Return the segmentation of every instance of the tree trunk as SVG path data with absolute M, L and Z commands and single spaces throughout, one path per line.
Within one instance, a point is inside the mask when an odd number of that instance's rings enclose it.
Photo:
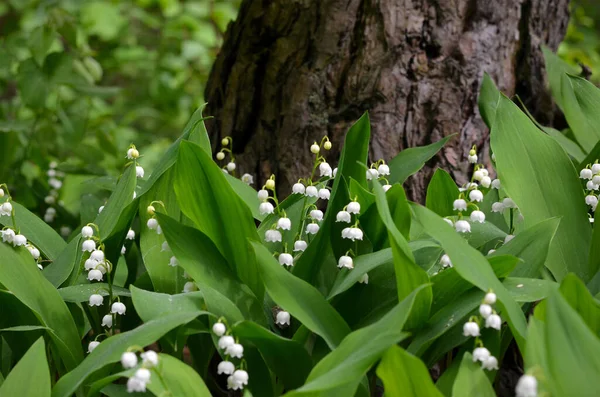
M 276 175 L 279 189 L 285 194 L 300 176 L 308 176 L 311 163 L 310 144 L 327 133 L 335 147 L 326 157 L 334 164 L 347 129 L 365 111 L 369 111 L 372 125 L 371 160 L 390 159 L 403 149 L 431 143 L 451 134 L 459 133 L 424 171 L 410 178 L 405 185 L 412 200 L 423 201 L 427 181 L 435 167 L 444 167 L 461 183 L 468 179 L 466 157 L 469 148 L 476 143 L 481 160 L 488 161 L 488 132 L 477 110 L 478 92 L 484 71 L 489 74 L 506 94 L 518 94 L 537 118 L 544 123 L 552 122 L 553 106 L 545 85 L 546 81 L 540 46 L 544 44 L 555 50 L 566 31 L 569 0 L 244 0 L 237 20 L 229 26 L 222 49 L 214 65 L 206 89 L 207 113 L 216 117 L 207 125 L 214 143 L 224 136 L 232 136 L 239 170 L 254 174 L 261 186 L 271 173 Z

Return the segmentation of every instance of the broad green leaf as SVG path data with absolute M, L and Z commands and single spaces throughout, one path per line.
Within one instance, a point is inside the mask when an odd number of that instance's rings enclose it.
M 362 328 L 347 335 L 339 346 L 321 360 L 311 372 L 304 386 L 286 396 L 307 395 L 313 395 L 318 392 L 322 392 L 342 387 L 350 395 L 354 394 L 353 390 L 357 388 L 361 379 L 386 350 L 408 336 L 403 330 L 418 295 L 425 292 L 425 287 L 421 286 L 414 291 L 377 322 L 367 327 Z
M 447 142 L 457 134 L 452 134 L 436 142 L 426 146 L 404 149 L 389 162 L 390 174 L 388 180 L 390 184 L 399 183 L 401 184 L 405 182 L 407 178 L 420 170 L 428 160 L 430 160 Z
M 95 294 L 99 294 L 103 296 L 109 296 L 109 286 L 105 283 L 95 283 L 93 284 L 81 284 L 58 289 L 58 291 L 63 300 L 67 302 L 76 302 L 74 303 L 88 302 L 90 295 Z M 127 297 L 131 296 L 130 291 L 124 288 L 115 286 L 113 284 L 112 288 L 113 296 L 122 296 Z
M 595 146 L 600 139 L 600 116 L 597 110 L 600 106 L 600 89 L 595 86 L 590 82 L 583 78 L 564 73 L 561 78 L 561 86 L 563 98 L 563 110 L 569 126 L 582 148 L 590 150 Z
M 465 238 L 472 247 L 479 248 L 484 246 L 490 243 L 494 243 L 494 247 L 499 243 L 503 242 L 507 234 L 507 233 L 502 230 L 490 222 L 478 223 L 480 222 L 471 222 L 471 233 L 464 235 Z
M 347 182 L 352 178 L 362 187 L 366 187 L 366 171 L 362 164 L 366 164 L 368 156 L 368 148 L 370 136 L 370 122 L 368 113 L 364 113 L 358 121 L 351 127 L 346 135 L 338 167 L 338 171 L 335 178 L 329 203 L 324 219 L 321 223 L 320 230 L 300 257 L 294 267 L 293 272 L 298 277 L 311 283 L 315 281 L 321 271 L 326 271 L 322 267 L 324 254 L 332 249 L 332 243 L 337 251 L 343 250 L 346 245 L 341 243 L 341 231 L 343 227 L 340 223 L 335 224 L 335 218 L 338 211 L 349 203 L 347 188 Z M 338 271 L 333 269 L 329 272 Z
M 39 249 L 43 256 L 53 261 L 58 257 L 67 244 L 50 226 L 19 203 L 12 201 L 16 223 L 21 234 L 25 235 L 29 241 Z M 0 224 L 6 226 L 13 227 L 11 218 L 7 217 L 0 217 Z
M 500 97 L 500 93 L 493 81 L 487 73 L 484 73 L 479 95 L 478 102 L 479 111 L 485 123 L 489 129 L 493 125 Z
M 44 268 L 43 275 L 57 288 L 62 285 L 79 266 L 81 261 L 82 253 L 80 246 L 81 241 L 81 237 L 80 235 L 73 238 L 52 263 Z
M 581 317 L 589 327 L 592 332 L 600 337 L 600 304 L 590 293 L 583 282 L 573 274 L 569 274 L 563 280 L 560 286 L 560 290 L 563 296 L 570 305 Z
M 397 346 L 393 346 L 388 349 L 377 368 L 377 376 L 383 380 L 385 391 L 385 395 L 389 397 L 441 397 L 443 396 L 433 383 L 428 371 L 423 362 L 403 349 Z
M 427 273 L 416 264 L 411 250 L 405 238 L 400 232 L 392 220 L 385 194 L 381 186 L 378 182 L 373 184 L 377 208 L 381 218 L 388 230 L 394 261 L 397 288 L 399 301 L 401 301 L 419 286 L 427 284 L 425 291 L 419 296 L 410 320 L 410 328 L 415 327 L 420 325 L 427 320 L 432 300 L 432 291 Z M 403 200 L 406 202 L 405 195 Z
M 164 395 L 194 397 L 211 397 L 211 394 L 200 375 L 191 367 L 179 360 L 167 354 L 159 354 L 159 364 L 160 380 L 152 381 L 148 384 L 148 389 L 153 392 L 156 396 Z
M 387 248 L 379 251 L 359 256 L 354 259 L 354 269 L 350 271 L 340 271 L 334 285 L 329 293 L 328 300 L 330 300 L 337 295 L 347 290 L 359 281 L 364 274 L 380 266 L 387 265 L 393 265 L 393 258 L 391 248 Z
M 244 321 L 234 325 L 232 331 L 234 335 L 243 341 L 247 341 L 253 344 L 257 348 L 272 372 L 278 376 L 288 390 L 300 387 L 306 379 L 312 367 L 312 361 L 305 348 L 297 341 L 284 338 L 275 334 L 253 322 L 248 321 Z
M 19 396 L 26 397 L 50 397 L 51 388 L 50 379 L 50 374 L 47 361 L 44 340 L 40 337 L 31 347 L 11 371 L 0 387 L 0 397 L 15 397 Z
M 28 42 L 28 46 L 31 52 L 33 57 L 38 65 L 42 66 L 47 52 L 50 48 L 56 38 L 56 34 L 54 30 L 48 26 L 40 26 L 35 29 L 29 34 Z
M 529 278 L 508 277 L 503 280 L 503 284 L 515 301 L 520 302 L 533 302 L 540 301 L 548 297 L 554 290 L 558 289 L 559 285 L 553 281 Z
M 52 391 L 52 397 L 70 397 L 87 379 L 91 375 L 98 370 L 108 365 L 119 361 L 123 352 L 133 345 L 146 346 L 153 343 L 165 334 L 178 326 L 188 323 L 202 313 L 198 311 L 192 312 L 178 313 L 161 317 L 141 325 L 133 330 L 112 336 L 102 342 L 85 358 L 81 364 L 61 378 L 55 385 Z
M 539 276 L 547 257 L 550 244 L 557 230 L 560 220 L 556 218 L 550 218 L 531 226 L 519 233 L 511 240 L 509 244 L 504 244 L 497 249 L 491 256 L 508 254 L 513 255 L 522 260 L 516 267 L 510 275 L 514 277 L 537 277 Z
M 169 314 L 182 313 L 189 313 L 195 311 L 202 311 L 203 302 L 201 293 L 197 292 L 193 292 L 182 294 L 171 295 L 143 290 L 132 285 L 131 290 L 132 301 L 136 312 L 144 323 L 148 322 L 162 317 Z M 206 311 L 201 314 L 208 314 Z
M 496 397 L 496 394 L 485 373 L 480 364 L 473 361 L 472 354 L 467 352 L 463 356 L 457 376 L 453 385 L 452 392 L 452 397 Z
M 506 97 L 502 95 L 497 112 L 497 116 L 491 134 L 491 145 L 496 158 L 497 170 L 506 193 L 515 201 L 524 217 L 523 226 L 528 227 L 552 217 L 562 217 L 550 248 L 546 265 L 559 282 L 570 270 L 587 282 L 595 273 L 595 269 L 590 268 L 588 262 L 588 251 L 591 235 L 591 230 L 587 217 L 587 210 L 577 172 L 568 157 L 556 142 L 538 129 L 524 113 Z M 554 189 L 557 179 L 561 184 L 560 194 Z
M 29 307 L 36 315 L 42 324 L 52 330 L 50 334 L 67 369 L 73 369 L 83 358 L 83 353 L 77 328 L 67 307 L 60 295 L 55 288 L 40 272 L 28 251 L 23 247 L 15 249 L 6 244 L 0 244 L 0 283 L 23 303 Z
M 600 383 L 592 381 L 600 372 L 600 341 L 576 312 L 571 308 L 558 291 L 549 297 L 547 301 L 545 326 L 547 359 L 550 373 L 546 374 L 556 392 L 552 395 L 565 396 L 595 396 L 600 395 Z
M 239 280 L 227 264 L 226 260 L 211 240 L 204 234 L 198 230 L 181 224 L 168 217 L 157 213 L 157 218 L 160 223 L 171 250 L 178 260 L 180 265 L 192 278 L 203 293 L 209 309 L 218 303 L 212 301 L 216 299 L 229 307 L 233 306 L 241 317 L 252 320 L 265 325 L 262 304 L 255 296 L 250 289 Z M 230 322 L 234 320 L 230 315 L 226 315 Z M 223 298 L 228 299 L 230 303 L 224 302 Z M 233 316 L 238 317 L 237 313 Z
M 323 338 L 331 349 L 335 348 L 351 330 L 339 314 L 324 298 L 319 291 L 309 284 L 284 269 L 261 243 L 251 242 L 255 253 L 261 278 L 270 297 L 280 306 L 309 329 Z
M 241 280 L 252 289 L 259 300 L 263 298 L 264 288 L 260 281 L 254 260 L 253 255 L 249 255 L 248 248 L 245 243 L 248 238 L 254 241 L 259 240 L 250 210 L 229 185 L 221 169 L 216 165 L 205 151 L 197 145 L 185 141 L 180 144 L 174 187 L 182 212 L 188 216 L 202 232 L 206 234 L 216 245 Z
M 562 76 L 567 73 L 576 75 L 580 73 L 580 68 L 575 67 L 567 63 L 555 54 L 547 46 L 542 46 L 542 52 L 544 57 L 545 65 L 551 92 L 554 100 L 560 109 L 564 111 L 565 108 L 562 84 Z
M 430 209 L 442 217 L 455 215 L 453 207 L 453 203 L 459 196 L 459 190 L 454 180 L 445 170 L 438 168 L 435 172 L 427 188 L 426 203 L 426 207 Z
M 421 223 L 428 234 L 439 242 L 452 261 L 454 267 L 460 276 L 485 292 L 491 289 L 497 294 L 500 306 L 506 312 L 511 330 L 520 347 L 524 348 L 526 329 L 526 321 L 520 307 L 511 297 L 506 289 L 495 275 L 491 267 L 480 252 L 469 246 L 467 242 L 449 225 L 438 216 L 424 207 L 414 204 L 412 208 L 416 216 L 417 221 Z

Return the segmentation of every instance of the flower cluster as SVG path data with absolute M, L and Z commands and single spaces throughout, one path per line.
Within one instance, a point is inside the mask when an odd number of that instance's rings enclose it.
M 58 200 L 60 190 L 63 184 L 62 180 L 65 176 L 64 172 L 60 171 L 56 169 L 58 165 L 56 161 L 52 161 L 49 165 L 49 168 L 47 172 L 48 180 L 48 184 L 50 188 L 49 194 L 44 199 L 45 203 L 49 205 L 44 215 L 44 221 L 47 223 L 53 223 L 57 214 L 57 210 L 53 206 L 56 204 L 62 205 L 62 202 Z M 67 229 L 62 229 L 64 236 Z M 70 235 L 70 228 L 69 233 Z
M 480 316 L 472 316 L 463 326 L 463 335 L 469 337 L 475 337 L 477 346 L 473 352 L 473 362 L 481 361 L 483 369 L 492 370 L 498 370 L 498 361 L 483 344 L 480 338 L 480 326 L 479 324 L 485 320 L 485 327 L 500 330 L 501 328 L 502 321 L 500 317 L 492 307 L 495 303 L 497 299 L 496 295 L 490 290 L 485 296 L 479 308 Z
M 370 181 L 381 180 L 384 182 L 383 189 L 386 192 L 392 187 L 386 177 L 390 175 L 390 169 L 383 159 L 381 159 L 376 162 L 371 164 L 371 166 L 366 172 L 366 178 Z
M 598 204 L 599 199 L 600 181 L 600 165 L 597 159 L 594 164 L 588 164 L 585 168 L 580 171 L 580 179 L 587 180 L 585 188 L 585 202 L 590 208 L 592 212 L 595 212 Z M 593 215 L 590 215 L 590 222 L 594 221 Z
M 230 161 L 222 168 L 223 172 L 229 174 L 234 174 L 236 169 L 235 157 L 232 150 L 233 143 L 231 137 L 224 137 L 221 141 L 222 148 L 216 155 L 217 160 L 222 161 L 225 159 L 227 152 L 230 156 Z M 241 179 L 248 184 L 253 184 L 253 176 L 249 174 L 244 174 Z
M 228 360 L 231 358 L 242 359 L 244 350 L 243 346 L 236 341 L 227 331 L 227 327 L 222 321 L 218 321 L 213 325 L 212 330 L 215 335 L 219 337 L 218 343 L 218 348 L 222 350 L 226 359 L 218 364 L 217 371 L 219 375 L 223 374 L 228 375 L 227 382 L 228 389 L 239 390 L 243 389 L 248 383 L 249 378 L 248 373 L 243 369 L 246 362 L 242 361 L 239 368 L 237 370 L 234 363 Z
M 94 229 L 98 227 L 94 224 L 90 223 L 82 228 L 81 233 L 82 237 L 85 239 L 82 244 L 82 249 L 83 253 L 90 252 L 89 256 L 84 263 L 84 268 L 88 273 L 87 279 L 91 281 L 102 281 L 105 274 L 111 272 L 112 268 L 112 264 L 106 258 L 103 249 L 104 247 L 99 238 L 94 235 Z
M 340 211 L 336 215 L 336 222 L 347 223 L 352 223 L 352 217 L 355 216 L 355 221 L 352 226 L 344 228 L 341 233 L 342 238 L 354 241 L 363 239 L 363 231 L 358 227 L 359 223 L 358 218 L 361 208 L 360 204 L 355 197 L 355 199 L 349 203 Z M 353 258 L 349 255 L 353 252 L 350 249 L 346 254 L 340 257 L 338 261 L 338 268 L 342 268 L 353 269 L 354 267 Z M 375 170 L 375 168 L 371 168 L 371 170 Z M 383 164 L 380 167 L 384 165 L 387 167 L 387 165 Z M 389 175 L 389 168 L 388 173 Z
M 151 350 L 141 352 L 140 356 L 141 360 L 141 364 L 138 368 L 139 361 L 136 352 L 142 349 L 130 348 L 121 356 L 121 364 L 126 369 L 132 369 L 138 367 L 132 376 L 127 380 L 127 390 L 129 393 L 136 392 L 145 392 L 147 384 L 151 382 L 151 370 L 155 369 L 159 364 L 159 357 L 157 353 Z

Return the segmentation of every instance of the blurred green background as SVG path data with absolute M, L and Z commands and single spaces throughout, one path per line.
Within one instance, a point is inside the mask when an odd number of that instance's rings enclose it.
M 112 188 L 125 162 L 124 153 L 133 141 L 142 151 L 141 163 L 150 171 L 153 164 L 180 132 L 193 111 L 203 103 L 204 86 L 228 23 L 235 18 L 241 0 L 6 0 L 0 3 L 0 166 L 0 183 L 7 183 L 16 199 L 47 219 L 58 230 L 93 218 Z M 578 0 L 571 3 L 572 17 L 567 36 L 559 49 L 559 55 L 570 63 L 587 65 L 593 82 L 600 84 L 600 0 Z M 53 161 L 59 163 L 54 171 L 50 170 Z

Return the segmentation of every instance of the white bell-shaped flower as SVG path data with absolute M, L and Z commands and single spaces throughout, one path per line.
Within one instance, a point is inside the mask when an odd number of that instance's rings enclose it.
M 466 211 L 467 207 L 467 203 L 466 200 L 462 199 L 455 199 L 453 203 L 453 209 L 456 211 Z
M 253 184 L 254 183 L 253 176 L 250 174 L 246 173 L 242 175 L 241 180 L 245 183 L 249 185 Z
M 368 284 L 369 280 L 369 278 L 368 273 L 364 273 L 358 281 L 360 283 L 364 284 Z
M 262 189 L 257 192 L 257 196 L 260 201 L 264 201 L 268 199 L 269 195 L 268 191 L 264 189 Z
M 291 254 L 287 253 L 281 253 L 278 258 L 280 265 L 291 266 L 293 266 L 293 257 Z
M 340 257 L 338 263 L 338 267 L 341 268 L 354 269 L 353 260 L 350 256 L 345 255 Z
M 102 281 L 103 277 L 103 273 L 99 270 L 95 269 L 93 269 L 88 272 L 88 274 L 87 279 L 91 281 Z
M 382 164 L 377 168 L 379 175 L 385 176 L 390 175 L 390 170 L 388 165 L 386 164 Z
M 233 363 L 228 361 L 223 361 L 219 363 L 217 368 L 217 372 L 219 375 L 223 374 L 227 375 L 231 375 L 235 372 L 235 367 Z
M 352 227 L 351 230 L 351 238 L 353 241 L 356 240 L 363 240 L 363 232 L 360 228 L 354 227 Z
M 385 192 L 389 191 L 388 190 L 392 188 L 392 185 L 386 184 L 387 185 L 383 185 L 382 187 L 384 191 Z
M 103 316 L 101 324 L 104 327 L 108 328 L 112 328 L 113 322 L 112 315 L 108 314 L 104 316 Z
M 96 268 L 96 267 L 99 263 L 96 261 L 92 259 L 87 259 L 84 264 L 84 267 L 86 271 L 88 271 Z
M 447 254 L 443 254 L 440 260 L 440 262 L 443 267 L 451 267 L 453 266 L 450 258 Z
M 182 291 L 183 293 L 187 293 L 195 291 L 199 290 L 198 289 L 197 285 L 193 282 L 191 281 L 189 281 L 185 283 Z
M 330 198 L 330 194 L 331 194 L 329 190 L 325 188 L 321 188 L 323 189 L 319 189 L 318 194 L 319 198 L 323 200 L 329 200 Z
M 27 244 L 27 240 L 25 236 L 21 234 L 16 234 L 18 235 L 15 235 L 12 242 L 13 246 L 17 247 L 20 246 L 24 246 Z
M 139 158 L 140 155 L 138 150 L 135 148 L 129 148 L 126 155 L 127 157 L 127 159 L 135 159 Z
M 115 313 L 120 315 L 124 315 L 126 312 L 126 306 L 121 302 L 114 302 L 111 307 L 111 313 Z
M 599 174 L 600 172 L 600 164 L 596 162 L 595 164 L 592 164 L 591 168 L 592 174 Z
M 306 250 L 308 244 L 303 240 L 298 240 L 294 242 L 294 247 L 293 251 L 295 252 L 299 252 L 298 251 L 302 252 Z
M 158 221 L 154 218 L 150 218 L 147 222 L 147 227 L 151 230 L 157 230 L 158 226 L 159 228 Z
M 265 183 L 265 187 L 268 189 L 273 190 L 275 189 L 275 183 L 274 179 L 269 178 Z
M 135 231 L 133 229 L 129 229 L 126 236 L 126 239 L 130 240 L 134 240 L 135 238 Z
M 476 210 L 472 212 L 470 216 L 470 219 L 474 222 L 484 223 L 485 219 L 486 218 L 484 213 L 482 211 Z
M 479 190 L 476 189 L 469 191 L 469 197 L 470 201 L 475 202 L 479 202 L 483 201 L 484 196 L 482 192 Z
M 226 331 L 226 326 L 222 322 L 218 322 L 213 325 L 212 330 L 215 335 L 220 337 L 224 335 Z
M 281 242 L 282 240 L 282 236 L 281 232 L 277 230 L 270 229 L 265 232 L 265 241 L 268 242 Z
M 145 383 L 149 383 L 151 376 L 151 372 L 146 368 L 140 368 L 135 372 L 134 377 L 137 379 Z
M 225 351 L 226 354 L 231 356 L 232 357 L 241 359 L 243 356 L 244 349 L 242 345 L 237 343 L 234 343 L 226 348 Z
M 233 172 L 236 168 L 236 164 L 233 162 L 229 162 L 226 167 L 229 172 Z
M 493 179 L 491 183 L 491 187 L 495 189 L 501 189 L 502 187 L 500 179 Z
M 491 207 L 491 211 L 495 213 L 501 213 L 503 212 L 505 208 L 503 203 L 501 202 L 494 202 Z
M 482 317 L 487 319 L 490 315 L 492 315 L 493 310 L 491 306 L 488 304 L 482 303 L 479 308 L 479 313 L 480 313 Z
M 178 266 L 179 263 L 176 257 L 172 255 L 169 261 L 169 266 L 174 267 Z
M 589 190 L 599 190 L 600 186 L 600 185 L 594 184 L 594 182 L 590 180 L 591 181 L 587 181 L 586 185 L 586 189 Z
M 600 184 L 600 175 L 595 175 L 593 176 L 591 181 L 595 184 L 597 185 Z
M 126 383 L 128 393 L 141 392 L 146 392 L 146 382 L 144 382 L 140 380 L 135 377 L 132 377 L 128 379 L 127 384 Z
M 7 201 L 0 205 L 0 216 L 11 216 L 13 207 L 11 203 Z
M 99 294 L 91 294 L 89 298 L 89 306 L 101 306 L 103 303 L 103 296 Z
M 497 299 L 497 298 L 496 294 L 492 292 L 488 292 L 485 296 L 483 301 L 485 304 L 492 305 L 496 303 Z
M 521 376 L 517 383 L 515 391 L 516 393 L 516 397 L 537 397 L 538 393 L 537 389 L 538 385 L 537 379 L 533 376 L 525 374 L 526 375 Z
M 351 214 L 360 214 L 361 207 L 359 202 L 355 201 L 353 201 L 349 203 L 346 208 L 347 212 Z
M 153 367 L 157 366 L 159 361 L 159 357 L 157 353 L 153 350 L 149 350 L 142 353 L 141 356 L 143 364 L 147 367 Z
M 592 178 L 593 174 L 592 170 L 587 168 L 585 168 L 580 171 L 580 178 L 583 179 L 588 179 L 588 180 Z
M 277 228 L 281 229 L 282 230 L 291 230 L 291 220 L 288 218 L 280 218 L 277 223 Z
M 318 154 L 320 152 L 320 148 L 318 144 L 316 142 L 312 144 L 310 148 L 311 153 L 316 154 Z
M 318 224 L 316 223 L 309 223 L 306 228 L 306 233 L 309 234 L 317 234 L 320 228 Z
M 126 352 L 122 354 L 121 358 L 121 362 L 122 366 L 126 369 L 134 368 L 137 365 L 138 361 L 137 355 L 133 352 Z
M 469 337 L 467 336 L 471 336 L 475 337 L 480 336 L 480 332 L 479 325 L 475 322 L 470 321 L 470 322 L 465 323 L 463 326 L 463 335 Z
M 306 188 L 302 183 L 298 182 L 299 183 L 295 183 L 292 187 L 292 193 L 295 194 L 304 194 L 306 189 Z
M 94 250 L 90 255 L 90 259 L 97 261 L 95 262 L 100 262 L 104 261 L 105 257 L 105 255 L 103 251 L 101 250 Z
M 477 362 L 478 361 L 482 362 L 488 359 L 491 355 L 490 351 L 487 348 L 483 347 L 477 347 L 479 348 L 475 348 L 473 352 L 472 357 L 473 362 Z
M 376 180 L 379 176 L 379 171 L 378 173 L 377 169 L 371 168 L 366 171 L 366 176 L 367 180 Z
M 88 226 L 84 226 L 83 228 L 82 226 L 81 233 L 82 237 L 87 238 L 89 238 L 93 236 L 94 230 L 92 227 Z
M 323 212 L 321 210 L 315 209 L 313 210 L 311 210 L 309 214 L 312 219 L 318 221 L 322 221 L 324 216 Z
M 478 156 L 475 154 L 469 154 L 468 157 L 468 162 L 472 164 L 476 164 L 478 160 Z
M 16 236 L 14 230 L 10 229 L 5 229 L 0 232 L 2 235 L 2 241 L 6 243 L 13 243 Z
M 511 234 L 508 234 L 506 237 L 505 235 L 504 244 L 506 244 L 512 240 L 515 236 Z
M 486 318 L 485 328 L 492 328 L 500 331 L 501 327 L 502 321 L 499 315 L 495 314 L 493 314 Z
M 493 356 L 491 356 L 482 362 L 482 368 L 490 371 L 499 369 L 498 364 L 498 360 Z
M 484 176 L 485 176 L 483 171 L 482 170 L 478 170 L 474 172 L 473 177 L 474 180 L 481 181 Z
M 480 182 L 482 187 L 489 188 L 491 185 L 492 181 L 490 177 L 488 176 L 483 176 Z
M 247 385 L 249 377 L 247 372 L 244 370 L 236 370 L 233 375 L 235 382 L 241 385 Z
M 261 215 L 265 215 L 274 213 L 274 206 L 269 202 L 262 202 L 259 206 L 259 211 Z
M 36 261 L 40 258 L 41 254 L 39 250 L 36 247 L 29 245 L 28 244 L 27 248 L 32 256 L 35 261 L 36 259 Z
M 322 162 L 319 166 L 320 177 L 332 177 L 332 175 L 333 171 L 331 166 L 326 162 Z
M 289 326 L 291 321 L 291 317 L 289 312 L 285 311 L 279 311 L 276 316 L 276 319 L 275 324 L 281 326 Z
M 228 335 L 223 335 L 225 336 L 221 336 L 218 342 L 218 347 L 223 350 L 236 343 L 233 337 Z
M 336 222 L 340 222 L 349 223 L 351 222 L 351 215 L 349 212 L 345 211 L 339 211 L 336 216 Z
M 88 344 L 88 348 L 87 352 L 90 353 L 101 343 L 97 341 L 92 341 Z
M 594 195 L 590 194 L 585 197 L 585 203 L 591 207 L 594 211 L 598 203 L 598 198 Z
M 307 197 L 318 197 L 318 191 L 317 187 L 313 186 L 307 186 L 305 190 L 305 193 Z
M 136 166 L 136 177 L 141 178 L 145 177 L 144 176 L 144 168 L 140 166 Z
M 161 246 L 161 252 L 170 251 L 170 249 L 169 245 L 167 241 L 164 241 Z
M 344 228 L 341 233 L 342 238 L 349 239 L 351 238 L 352 231 L 350 227 L 346 227 L 348 228 Z
M 96 248 L 96 244 L 94 240 L 90 239 L 86 240 L 82 243 L 82 251 L 85 252 L 93 252 Z
M 229 375 L 227 379 L 227 388 L 233 390 L 237 390 L 242 388 L 243 386 L 239 384 L 234 380 L 233 375 Z
M 511 198 L 507 197 L 503 199 L 502 203 L 505 208 L 517 208 L 517 206 L 516 204 Z
M 471 230 L 470 225 L 467 221 L 463 220 L 457 220 L 455 224 L 455 228 L 457 232 L 465 233 L 469 233 Z

